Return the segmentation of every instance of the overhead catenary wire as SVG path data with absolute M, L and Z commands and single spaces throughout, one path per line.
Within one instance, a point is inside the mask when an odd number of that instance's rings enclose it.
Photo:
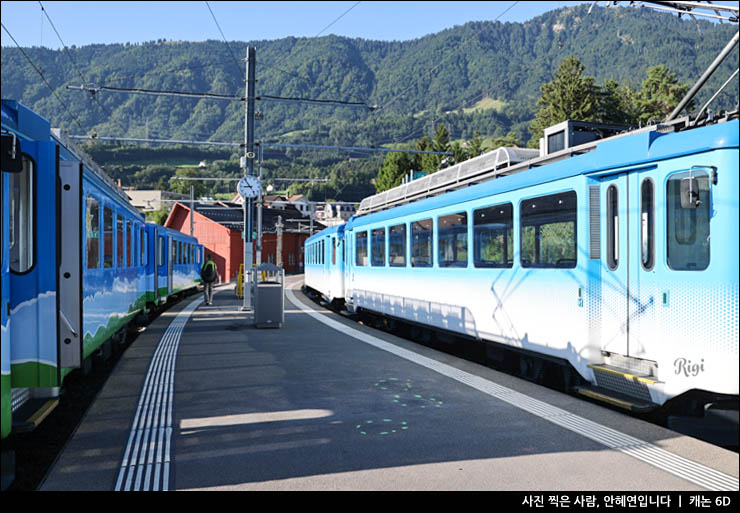
M 42 13 L 45 15 L 57 36 L 65 52 L 65 53 L 72 63 L 78 75 L 84 83 L 86 81 L 77 63 L 72 56 L 72 55 L 67 46 L 62 39 L 51 18 L 41 2 L 38 2 L 41 7 Z M 93 99 L 100 107 L 109 118 L 109 119 L 114 120 L 113 115 L 101 102 L 96 95 L 94 91 L 90 91 L 91 95 Z M 118 120 L 115 120 L 124 130 L 128 129 Z
M 63 106 L 67 114 L 71 117 L 81 130 L 85 130 L 77 117 L 72 114 L 68 106 L 59 96 L 51 86 L 41 70 L 35 65 L 28 55 L 18 43 L 9 31 L 1 22 L 0 25 L 14 42 L 26 59 L 40 76 L 46 85 L 52 93 Z
M 340 19 L 343 17 L 358 5 L 362 2 L 358 1 L 338 17 L 334 20 L 317 34 L 313 37 L 318 37 L 329 28 L 333 25 Z
M 237 59 L 228 42 L 218 22 L 214 13 L 210 6 L 208 1 L 204 1 L 207 7 L 227 47 L 237 68 L 238 74 L 239 76 L 241 73 L 241 69 L 239 64 L 239 60 Z

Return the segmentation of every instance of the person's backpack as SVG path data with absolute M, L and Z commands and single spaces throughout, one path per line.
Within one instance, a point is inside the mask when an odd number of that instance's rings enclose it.
M 201 271 L 201 278 L 206 282 L 212 282 L 216 280 L 217 276 L 215 265 L 211 263 L 207 263 Z

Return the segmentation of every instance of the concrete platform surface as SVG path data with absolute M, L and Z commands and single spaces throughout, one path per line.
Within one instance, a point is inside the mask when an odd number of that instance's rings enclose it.
M 203 305 L 201 297 L 188 298 L 160 316 L 128 350 L 40 488 L 44 490 L 538 490 L 618 491 L 738 489 L 738 454 L 567 395 L 562 394 L 358 324 L 313 304 L 299 291 L 303 276 L 289 277 L 284 326 L 279 329 L 256 329 L 231 289 L 218 289 L 212 306 Z

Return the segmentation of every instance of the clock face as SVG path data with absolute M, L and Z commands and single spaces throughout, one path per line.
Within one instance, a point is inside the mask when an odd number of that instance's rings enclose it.
M 259 196 L 261 189 L 261 183 L 258 177 L 251 175 L 247 175 L 240 180 L 238 184 L 238 191 L 241 196 L 245 198 L 255 198 Z

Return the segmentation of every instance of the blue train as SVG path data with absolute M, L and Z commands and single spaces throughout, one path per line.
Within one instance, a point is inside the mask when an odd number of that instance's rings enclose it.
M 2 374 L 2 438 L 6 437 L 14 430 L 31 429 L 56 405 L 66 377 L 75 369 L 89 370 L 92 355 L 110 349 L 111 341 L 122 340 L 125 330 L 138 316 L 145 315 L 179 294 L 196 289 L 200 282 L 199 271 L 203 257 L 203 248 L 194 237 L 148 222 L 130 203 L 129 199 L 95 163 L 61 133 L 52 129 L 47 121 L 16 101 L 2 100 L 2 217 L 0 221 L 2 240 L 1 284 Z
M 396 327 L 400 321 L 418 336 L 448 340 L 452 336 L 484 349 L 502 366 L 534 380 L 553 375 L 566 389 L 634 411 L 669 411 L 675 425 L 696 423 L 701 417 L 728 418 L 734 423 L 733 445 L 737 446 L 738 377 L 738 179 L 738 113 L 695 128 L 685 119 L 632 131 L 571 121 L 547 129 L 537 154 L 511 158 L 519 149 L 503 148 L 363 200 L 357 214 L 341 227 L 328 228 L 305 241 L 305 286 L 332 301 L 343 301 L 347 308 Z

